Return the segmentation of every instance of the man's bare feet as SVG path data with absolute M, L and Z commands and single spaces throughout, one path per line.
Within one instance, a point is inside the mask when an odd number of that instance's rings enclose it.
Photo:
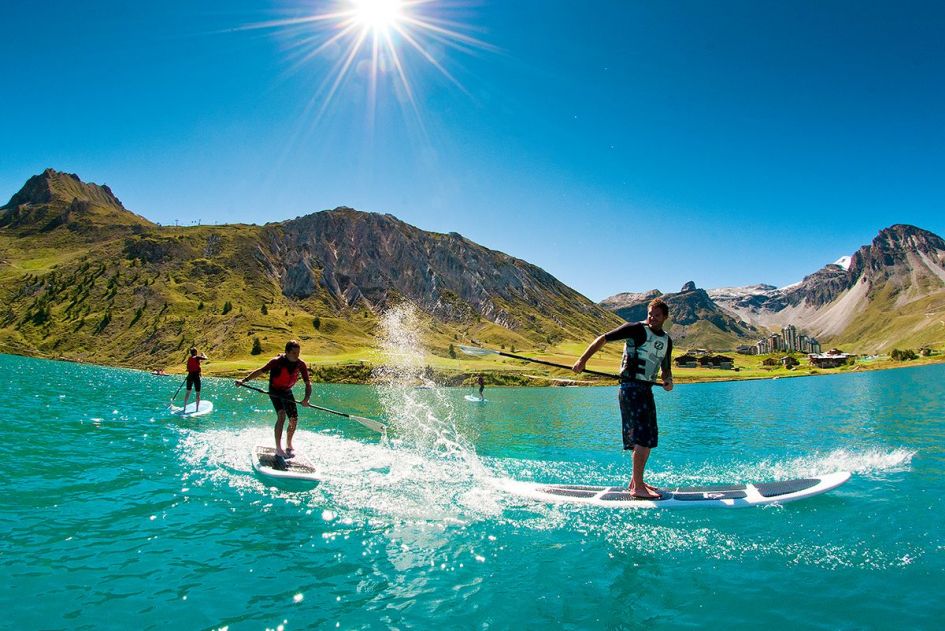
M 661 497 L 660 492 L 656 489 L 648 484 L 644 483 L 644 489 L 641 491 L 631 483 L 628 487 L 628 490 L 634 498 L 643 499 L 657 499 Z

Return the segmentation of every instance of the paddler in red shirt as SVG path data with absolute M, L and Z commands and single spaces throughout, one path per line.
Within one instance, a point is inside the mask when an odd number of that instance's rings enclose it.
M 285 352 L 272 359 L 264 366 L 252 372 L 244 379 L 235 381 L 237 386 L 242 386 L 245 382 L 249 381 L 269 370 L 269 395 L 277 415 L 274 433 L 276 448 L 276 455 L 285 458 L 292 458 L 295 454 L 292 442 L 297 425 L 298 411 L 291 389 L 301 377 L 305 384 L 305 396 L 299 403 L 304 406 L 308 406 L 312 388 L 306 363 L 300 359 L 300 342 L 291 339 L 285 346 Z M 281 442 L 284 423 L 286 417 L 290 418 L 286 440 L 286 450 L 282 449 Z
M 186 410 L 188 400 L 192 389 L 195 389 L 195 412 L 199 410 L 201 395 L 201 379 L 200 381 L 201 366 L 200 362 L 208 359 L 204 354 L 198 353 L 197 347 L 191 347 L 189 351 L 189 356 L 186 360 L 186 368 L 187 372 L 186 383 L 186 392 L 184 402 L 184 409 Z

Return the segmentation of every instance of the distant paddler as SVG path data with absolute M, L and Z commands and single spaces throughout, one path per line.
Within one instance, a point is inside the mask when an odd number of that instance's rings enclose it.
M 659 490 L 645 483 L 643 475 L 651 449 L 656 447 L 658 442 L 657 412 L 651 388 L 657 384 L 657 373 L 661 372 L 663 390 L 670 391 L 674 388 L 671 368 L 672 338 L 661 328 L 668 317 L 668 305 L 658 297 L 649 303 L 646 321 L 625 324 L 600 336 L 590 345 L 573 367 L 574 372 L 583 372 L 588 359 L 608 342 L 625 340 L 620 376 L 621 381 L 618 398 L 622 421 L 622 433 L 624 449 L 632 451 L 632 477 L 628 488 L 634 497 L 642 499 L 652 499 L 660 496 Z
M 191 347 L 186 362 L 187 377 L 186 378 L 186 391 L 183 406 L 185 411 L 187 408 L 187 404 L 192 389 L 195 390 L 195 411 L 199 411 L 200 407 L 201 393 L 201 382 L 200 378 L 201 370 L 201 361 L 209 359 L 203 354 L 198 352 L 197 347 Z
M 241 386 L 269 370 L 269 384 L 268 393 L 278 417 L 274 429 L 276 456 L 289 459 L 294 456 L 293 438 L 297 425 L 298 415 L 297 406 L 292 393 L 292 388 L 301 376 L 305 384 L 305 397 L 297 403 L 308 407 L 312 391 L 311 381 L 306 363 L 300 357 L 300 342 L 292 339 L 285 344 L 285 352 L 270 360 L 267 364 L 252 372 L 243 379 L 234 381 L 237 386 Z M 287 416 L 289 420 L 285 451 L 281 447 L 284 422 Z
M 484 377 L 482 373 L 479 373 L 477 380 L 478 385 L 479 389 L 479 396 L 481 400 L 484 400 Z

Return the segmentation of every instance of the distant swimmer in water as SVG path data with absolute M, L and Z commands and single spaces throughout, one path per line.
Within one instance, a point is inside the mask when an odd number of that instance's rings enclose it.
M 672 340 L 662 327 L 668 316 L 668 305 L 658 297 L 649 303 L 646 321 L 627 323 L 599 337 L 591 343 L 573 367 L 574 372 L 582 372 L 588 359 L 608 342 L 626 340 L 620 375 L 621 382 L 618 399 L 622 420 L 624 450 L 633 450 L 632 461 L 632 478 L 628 488 L 634 497 L 642 499 L 653 499 L 660 496 L 659 490 L 645 483 L 643 475 L 651 449 L 657 446 L 658 433 L 656 408 L 652 391 L 653 385 L 660 385 L 666 392 L 674 389 L 671 368 Z M 657 383 L 657 373 L 661 373 L 662 383 Z
M 478 376 L 477 382 L 479 387 L 479 395 L 480 399 L 484 399 L 484 378 L 481 372 Z
M 292 442 L 297 425 L 298 411 L 291 389 L 301 376 L 305 384 L 305 396 L 299 403 L 304 406 L 308 406 L 312 388 L 307 365 L 300 357 L 300 342 L 291 339 L 285 346 L 285 352 L 270 360 L 267 364 L 252 372 L 246 377 L 234 383 L 240 386 L 269 370 L 269 384 L 268 393 L 277 414 L 277 419 L 274 430 L 276 456 L 284 458 L 292 458 L 295 454 Z M 289 420 L 285 451 L 281 447 L 284 422 L 287 416 Z
M 188 400 L 192 389 L 195 389 L 195 411 L 199 410 L 201 395 L 201 382 L 200 378 L 201 370 L 201 361 L 209 359 L 203 354 L 198 352 L 197 347 L 191 347 L 189 351 L 189 356 L 186 361 L 187 376 L 186 379 L 186 391 L 184 401 L 184 409 L 186 410 Z

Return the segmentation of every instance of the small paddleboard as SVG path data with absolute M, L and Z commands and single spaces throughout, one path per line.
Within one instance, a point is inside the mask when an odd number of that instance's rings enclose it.
M 183 416 L 201 416 L 210 413 L 213 409 L 213 403 L 208 400 L 201 400 L 200 405 L 198 410 L 195 402 L 188 403 L 186 407 L 182 407 L 173 405 L 170 406 L 172 414 Z
M 688 508 L 699 507 L 732 508 L 791 502 L 821 494 L 840 486 L 850 478 L 850 472 L 837 472 L 815 477 L 764 483 L 660 488 L 660 498 L 650 500 L 633 498 L 625 486 L 608 487 L 588 485 L 542 484 L 509 480 L 501 486 L 509 492 L 541 501 L 588 504 L 610 508 Z
M 293 458 L 285 459 L 286 470 L 279 469 L 276 459 L 275 448 L 271 446 L 257 445 L 252 452 L 251 457 L 254 470 L 264 476 L 285 480 L 301 480 L 315 482 L 319 482 L 321 478 L 318 471 L 314 465 L 302 455 L 298 454 Z
M 470 395 L 472 394 L 468 395 L 465 395 L 465 400 L 472 402 L 479 402 L 481 403 L 489 401 L 476 395 Z

